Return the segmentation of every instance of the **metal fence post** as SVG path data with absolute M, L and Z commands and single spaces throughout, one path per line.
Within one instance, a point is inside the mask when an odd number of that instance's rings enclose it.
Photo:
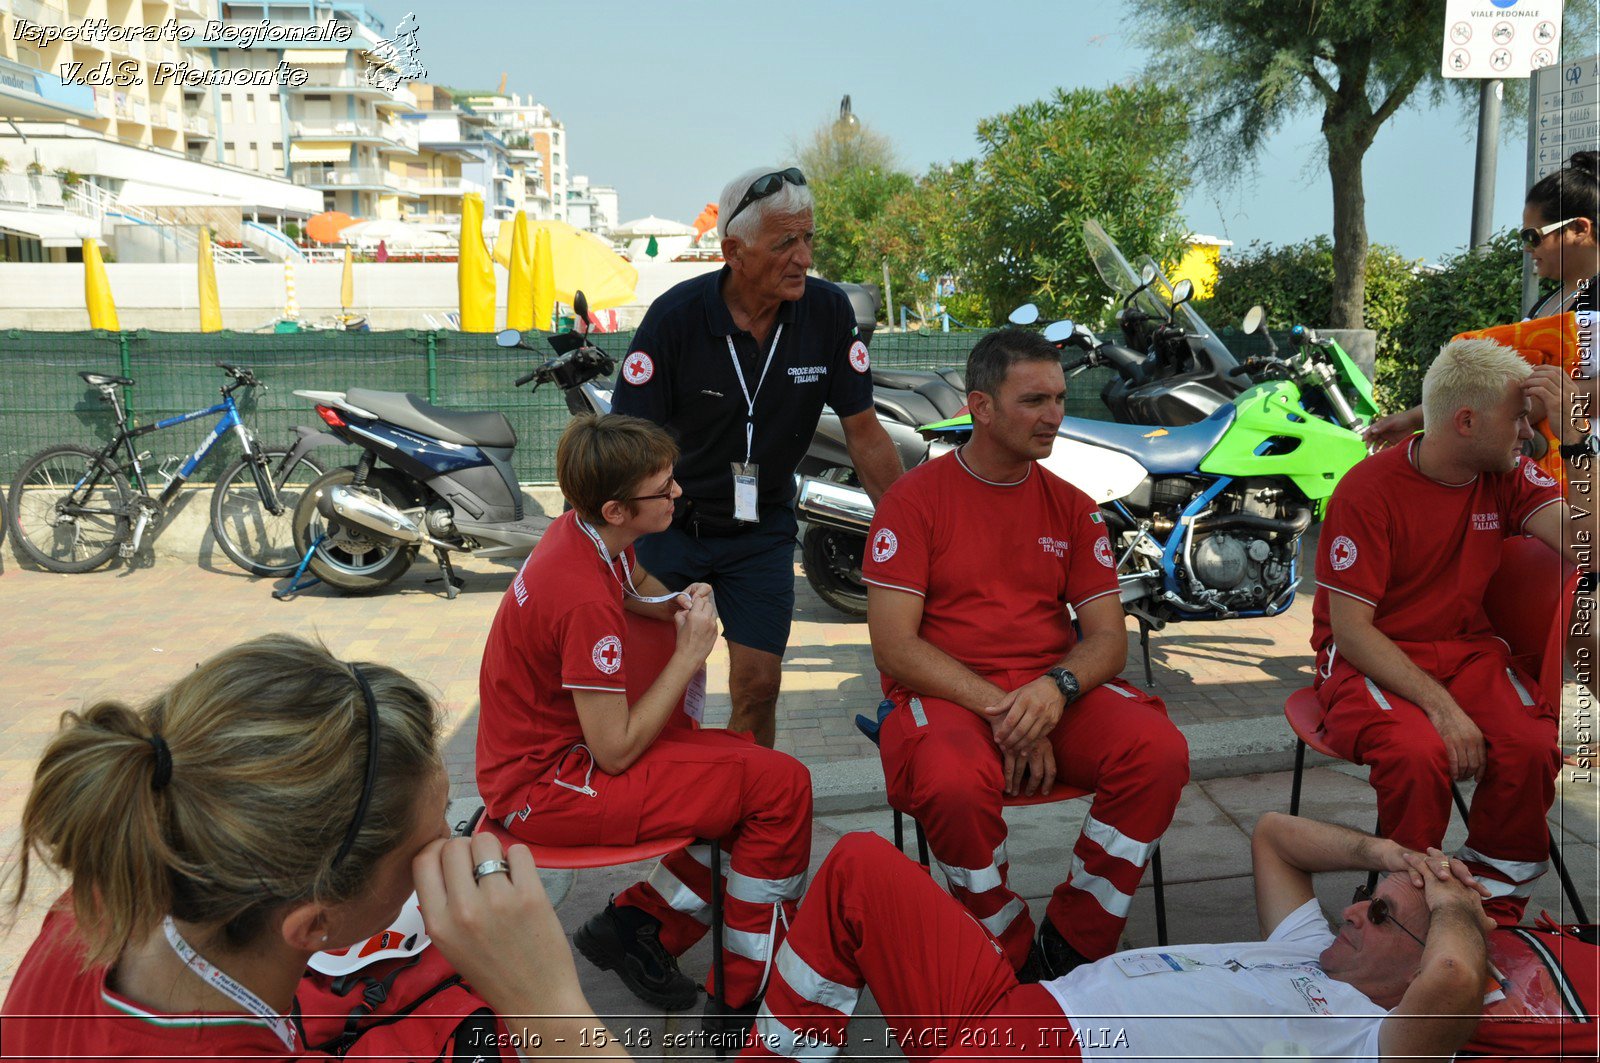
M 131 378 L 131 362 L 128 335 L 127 331 L 118 331 L 117 340 L 119 352 L 119 373 L 126 378 Z M 134 414 L 134 400 L 131 389 L 125 389 L 123 395 L 127 417 L 131 424 Z
M 426 351 L 427 377 L 428 400 L 430 404 L 438 403 L 436 345 L 437 335 L 435 331 L 429 330 L 427 334 Z

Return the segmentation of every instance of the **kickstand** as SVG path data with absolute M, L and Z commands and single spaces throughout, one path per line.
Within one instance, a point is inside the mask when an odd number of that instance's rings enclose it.
M 287 586 L 273 591 L 272 596 L 275 600 L 284 601 L 290 599 L 300 591 L 323 582 L 319 577 L 311 576 L 302 581 L 305 576 L 312 556 L 325 539 L 326 535 L 319 535 L 300 561 Z
M 446 600 L 455 600 L 460 589 L 464 584 L 464 580 L 455 574 L 452 564 L 447 553 L 444 549 L 435 547 L 435 551 L 437 560 L 445 586 Z M 437 582 L 439 579 L 429 579 L 428 583 Z
M 1140 642 L 1143 658 L 1144 673 L 1147 687 L 1154 687 L 1150 656 L 1150 636 L 1151 628 L 1149 623 L 1141 617 L 1139 621 L 1140 625 Z

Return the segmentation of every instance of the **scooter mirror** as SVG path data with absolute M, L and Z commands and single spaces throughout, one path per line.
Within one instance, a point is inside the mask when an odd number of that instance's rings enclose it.
M 1075 327 L 1074 321 L 1068 320 L 1062 320 L 1054 322 L 1046 327 L 1043 332 L 1043 338 L 1053 344 L 1062 344 L 1072 337 Z
M 1144 285 L 1148 285 L 1156 278 L 1156 268 L 1154 264 L 1148 261 L 1142 266 L 1140 274 L 1141 280 Z
M 1193 296 L 1193 282 L 1187 279 L 1182 279 L 1174 286 L 1172 296 L 1172 304 L 1174 308 L 1189 301 Z
M 497 333 L 496 338 L 496 342 L 498 346 L 507 348 L 519 346 L 521 342 L 522 336 L 521 332 L 515 329 L 505 329 Z
M 1260 329 L 1265 319 L 1265 309 L 1258 304 L 1251 307 L 1247 312 L 1242 321 L 1241 330 L 1245 335 L 1252 335 Z
M 588 305 L 586 297 L 580 289 L 575 293 L 573 306 L 576 323 L 579 327 L 575 329 L 581 333 L 586 333 L 588 324 Z
M 1032 303 L 1025 303 L 1013 310 L 1008 316 L 1008 320 L 1012 325 L 1023 326 L 1034 324 L 1038 319 L 1040 314 L 1036 305 Z

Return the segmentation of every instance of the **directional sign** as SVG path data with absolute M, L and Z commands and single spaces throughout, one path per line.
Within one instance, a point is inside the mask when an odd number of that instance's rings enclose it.
M 1600 151 L 1600 56 L 1593 57 L 1535 70 L 1530 81 L 1530 112 L 1527 173 L 1530 186 L 1548 174 L 1560 169 L 1576 150 Z
M 1442 72 L 1445 78 L 1526 78 L 1534 70 L 1554 64 L 1560 56 L 1560 32 L 1563 0 L 1447 0 L 1443 39 Z

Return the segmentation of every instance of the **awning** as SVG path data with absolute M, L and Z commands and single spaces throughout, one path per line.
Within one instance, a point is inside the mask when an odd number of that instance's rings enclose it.
M 296 141 L 290 144 L 290 162 L 319 163 L 339 163 L 348 164 L 350 160 L 350 148 L 348 143 L 340 144 L 326 144 L 318 143 L 304 144 Z
M 101 234 L 99 223 L 87 217 L 62 211 L 32 211 L 0 210 L 0 230 L 29 238 L 39 239 L 44 247 L 76 247 L 84 237 L 100 238 Z
M 291 67 L 300 66 L 345 66 L 349 50 L 337 48 L 327 49 L 286 49 L 283 54 L 283 61 Z

